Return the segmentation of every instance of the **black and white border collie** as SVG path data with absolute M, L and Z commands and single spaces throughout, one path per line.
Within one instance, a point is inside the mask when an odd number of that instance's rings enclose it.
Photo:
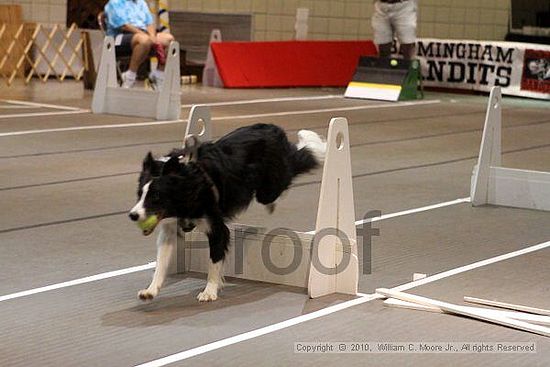
M 223 261 L 229 244 L 230 234 L 226 222 L 248 207 L 254 197 L 272 213 L 274 203 L 291 184 L 294 177 L 318 167 L 323 162 L 327 144 L 314 131 L 302 130 L 298 132 L 299 143 L 295 145 L 289 142 L 285 133 L 281 128 L 270 124 L 257 124 L 237 129 L 214 142 L 200 143 L 194 135 L 187 138 L 183 149 L 175 150 L 166 156 L 156 160 L 149 152 L 144 160 L 138 188 L 138 201 L 128 214 L 133 221 L 143 220 L 151 215 L 157 215 L 160 231 L 157 241 L 157 258 L 156 269 L 151 283 L 147 289 L 139 291 L 138 297 L 143 300 L 150 300 L 157 296 L 165 280 L 170 260 L 174 253 L 179 230 L 190 231 L 197 226 L 206 233 L 209 241 L 210 259 L 206 288 L 196 297 L 200 301 L 216 301 L 223 278 L 222 271 Z M 154 228 L 144 231 L 144 236 L 152 233 Z

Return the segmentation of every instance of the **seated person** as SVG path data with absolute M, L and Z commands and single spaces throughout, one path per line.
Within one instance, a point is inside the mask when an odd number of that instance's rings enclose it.
M 138 68 L 147 59 L 153 49 L 159 57 L 159 63 L 158 68 L 151 73 L 149 77 L 154 87 L 160 88 L 164 80 L 164 65 L 166 50 L 170 43 L 174 38 L 170 33 L 157 33 L 155 27 L 152 15 L 145 0 L 109 0 L 104 9 L 105 13 L 107 30 L 107 35 L 115 37 L 115 43 L 116 49 L 128 53 L 132 52 L 128 70 L 122 73 L 122 86 L 126 88 L 130 88 L 134 85 Z

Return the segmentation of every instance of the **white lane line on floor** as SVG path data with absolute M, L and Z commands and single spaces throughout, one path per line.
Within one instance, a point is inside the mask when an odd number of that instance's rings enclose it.
M 4 99 L 0 99 L 0 101 L 8 103 L 13 104 L 31 107 L 40 107 L 56 109 L 72 111 L 82 110 L 81 108 L 61 105 L 51 104 L 40 103 L 27 101 L 16 100 Z
M 88 113 L 91 111 L 89 110 L 75 110 L 73 111 L 67 111 L 45 112 L 28 113 L 14 114 L 10 114 L 0 115 L 0 119 L 14 118 L 31 117 L 38 117 L 47 116 L 60 115 L 77 114 Z
M 261 99 L 241 100 L 220 102 L 204 103 L 199 104 L 210 107 L 225 106 L 265 103 L 276 102 L 297 101 L 312 100 L 335 99 L 344 99 L 343 95 L 320 95 L 315 96 L 303 96 L 289 97 L 269 98 Z M 189 108 L 197 104 L 185 104 L 180 106 L 183 108 Z
M 0 109 L 36 109 L 41 107 L 34 106 L 18 105 L 17 105 L 0 105 Z
M 498 262 L 544 249 L 550 247 L 550 241 L 545 242 L 522 249 L 483 260 L 460 267 L 432 275 L 422 279 L 408 283 L 392 288 L 392 290 L 403 291 L 413 288 L 445 278 L 481 267 Z
M 423 212 L 436 209 L 455 205 L 464 203 L 468 203 L 471 201 L 470 197 L 467 197 L 454 200 L 426 206 L 388 214 L 377 217 L 369 218 L 361 220 L 355 222 L 356 227 L 357 226 L 370 222 L 374 222 L 397 217 Z M 310 231 L 306 234 L 314 234 L 316 231 Z
M 257 114 L 251 115 L 223 116 L 211 118 L 217 121 L 224 120 L 243 119 L 263 117 L 278 116 L 332 112 L 356 110 L 380 108 L 406 107 L 411 106 L 433 104 L 440 103 L 440 100 L 434 100 L 432 101 L 408 102 L 404 102 L 380 104 L 361 106 L 348 107 L 325 109 L 308 110 L 292 111 L 276 113 Z M 100 125 L 80 126 L 60 128 L 28 130 L 0 133 L 0 137 L 14 136 L 45 133 L 87 130 L 119 128 L 128 128 L 149 126 L 158 125 L 173 124 L 181 122 L 187 122 L 187 120 L 172 120 L 170 121 L 157 121 L 137 123 L 106 125 Z
M 61 288 L 88 283 L 95 281 L 128 274 L 138 271 L 151 269 L 155 267 L 156 262 L 150 262 L 149 264 L 113 271 L 96 275 L 55 284 L 25 291 L 18 292 L 10 295 L 0 296 L 0 302 L 14 298 L 18 298 Z M 372 219 L 373 220 L 382 220 L 396 217 L 402 215 L 420 212 L 443 207 L 444 206 L 454 205 L 453 203 L 459 203 L 466 202 L 465 200 L 470 198 L 465 198 L 463 199 L 459 199 L 447 202 L 404 211 L 390 214 Z M 356 225 L 360 224 L 364 221 L 357 221 Z M 310 230 L 309 234 L 313 234 L 315 232 Z M 140 270 L 134 270 L 136 269 L 142 269 Z
M 358 298 L 338 304 L 313 312 L 274 324 L 214 342 L 155 360 L 135 366 L 137 367 L 158 367 L 184 360 L 238 343 L 268 334 L 299 324 L 325 316 L 372 300 L 382 296 L 374 295 Z
M 418 105 L 427 105 L 440 103 L 440 100 L 432 100 L 430 101 L 408 102 L 387 103 L 383 104 L 376 104 L 361 106 L 344 107 L 334 108 L 319 109 L 307 110 L 291 111 L 272 113 L 243 115 L 219 117 L 218 118 L 214 117 L 212 120 L 241 119 L 245 119 L 267 117 L 288 116 L 292 115 L 309 114 L 342 111 L 349 111 L 371 109 L 385 108 L 406 107 Z
M 244 333 L 223 339 L 204 345 L 177 353 L 165 357 L 134 366 L 136 367 L 159 367 L 184 360 L 232 345 L 268 334 L 340 311 L 384 297 L 377 294 L 357 294 L 361 297 L 351 300 L 310 313 L 293 318 Z M 404 284 L 390 289 L 400 291 L 409 289 L 477 268 L 546 248 L 550 246 L 550 241 L 520 250 L 498 256 L 464 266 L 430 276 L 421 280 Z
M 188 121 L 186 120 L 167 120 L 165 121 L 144 122 L 138 123 L 119 124 L 109 125 L 100 125 L 80 126 L 61 128 L 42 129 L 18 131 L 12 132 L 0 133 L 0 137 L 13 136 L 36 134 L 45 133 L 74 131 L 103 129 L 124 128 L 141 127 L 145 126 L 160 125 L 175 124 Z
M 152 262 L 147 264 L 103 273 L 73 280 L 42 287 L 19 292 L 2 296 L 0 296 L 0 302 L 31 295 L 67 287 L 83 284 L 106 279 L 118 276 L 125 275 L 155 268 L 156 262 Z

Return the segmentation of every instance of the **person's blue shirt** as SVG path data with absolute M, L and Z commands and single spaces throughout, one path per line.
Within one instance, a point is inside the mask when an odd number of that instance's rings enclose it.
M 129 24 L 141 29 L 146 30 L 147 26 L 153 23 L 152 15 L 145 1 L 146 0 L 109 0 L 105 7 L 106 22 L 107 28 L 107 35 L 114 36 L 122 32 L 121 27 L 126 24 Z

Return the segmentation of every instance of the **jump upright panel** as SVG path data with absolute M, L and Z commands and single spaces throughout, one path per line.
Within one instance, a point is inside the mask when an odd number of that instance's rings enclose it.
M 191 135 L 191 134 L 195 135 L 202 141 L 208 141 L 212 139 L 211 124 L 211 116 L 209 107 L 204 105 L 194 105 L 191 110 L 189 116 L 188 122 L 186 127 L 185 136 Z
M 206 86 L 217 87 L 223 87 L 223 82 L 220 77 L 216 62 L 213 55 L 211 47 L 212 43 L 217 43 L 222 42 L 222 37 L 220 29 L 213 29 L 211 33 L 208 49 L 207 57 L 203 71 L 202 80 L 202 84 Z
M 550 173 L 537 171 L 506 168 L 501 167 L 501 145 L 502 113 L 501 109 L 502 99 L 500 87 L 493 87 L 490 95 L 478 162 L 473 171 L 471 185 L 471 192 L 472 204 L 476 206 L 488 204 L 550 211 Z
M 125 88 L 119 87 L 116 75 L 115 45 L 113 37 L 107 36 L 104 41 L 103 49 L 92 102 L 92 112 L 154 118 L 158 120 L 175 120 L 179 119 L 181 108 L 180 63 L 180 54 L 179 45 L 176 41 L 171 43 L 168 50 L 164 84 L 160 91 L 135 88 Z
M 309 275 L 308 289 L 310 297 L 314 298 L 328 294 L 335 293 L 356 294 L 358 281 L 358 265 L 354 202 L 353 193 L 348 125 L 346 118 L 333 118 L 330 123 L 327 141 L 327 152 L 323 172 L 315 232 L 315 238 Z

